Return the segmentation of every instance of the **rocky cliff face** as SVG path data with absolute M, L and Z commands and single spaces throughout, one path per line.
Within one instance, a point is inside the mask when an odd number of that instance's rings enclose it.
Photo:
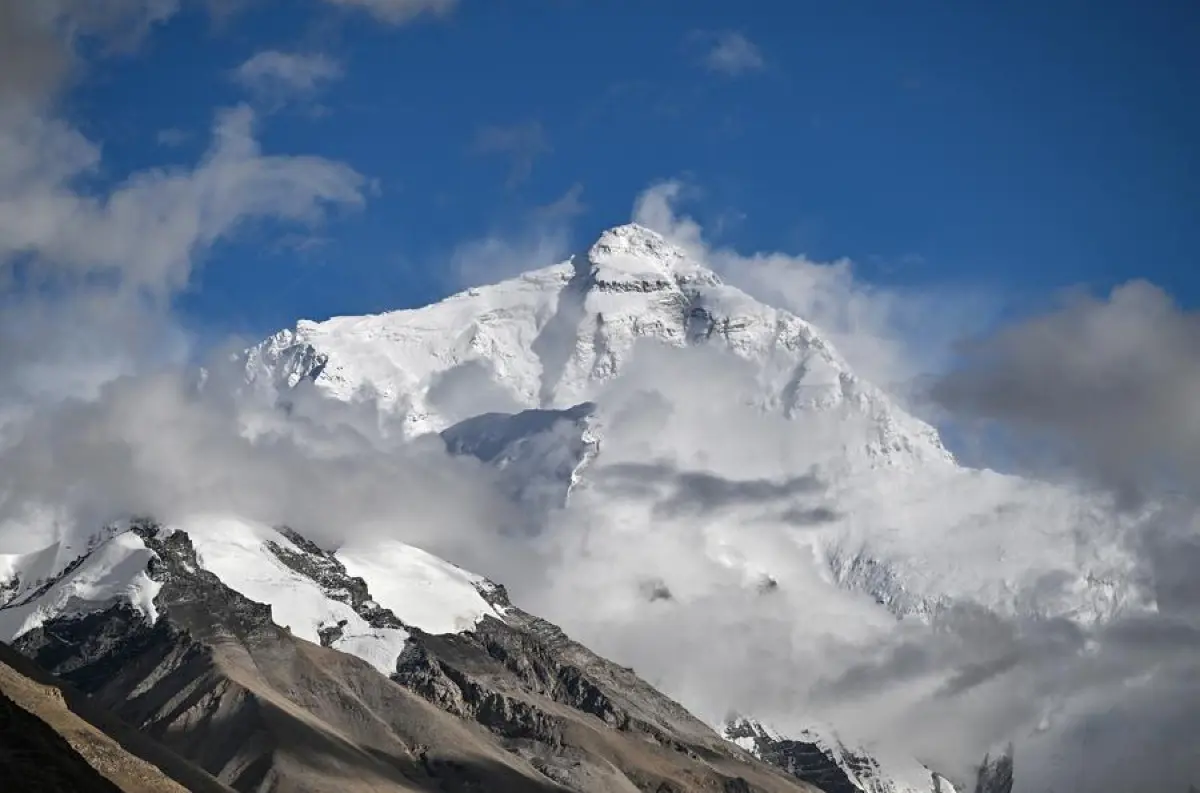
M 996 756 L 987 756 L 979 767 L 975 784 L 975 793 L 1012 793 L 1014 781 L 1014 764 L 1011 746 L 1007 751 L 1001 753 Z
M 781 776 L 766 770 L 678 705 L 649 686 L 629 670 L 602 659 L 571 640 L 552 624 L 510 607 L 501 589 L 491 594 L 505 610 L 505 620 L 486 618 L 472 632 L 442 636 L 417 635 L 400 660 L 395 680 L 447 712 L 475 721 L 503 738 L 509 747 L 554 781 L 576 790 L 652 790 L 662 793 L 702 790 L 728 791 L 788 789 Z

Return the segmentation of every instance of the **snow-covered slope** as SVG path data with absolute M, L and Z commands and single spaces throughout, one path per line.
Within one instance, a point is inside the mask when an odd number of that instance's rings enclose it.
M 271 607 L 273 621 L 301 638 L 360 657 L 385 674 L 391 674 L 412 627 L 434 635 L 469 630 L 487 614 L 502 619 L 502 613 L 482 596 L 492 584 L 416 548 L 394 541 L 328 553 L 292 532 L 228 516 L 200 516 L 160 530 L 167 535 L 180 530 L 189 536 L 201 567 L 219 578 L 223 584 L 254 601 Z M 153 601 L 160 586 L 147 572 L 155 556 L 135 530 L 116 525 L 97 534 L 78 557 L 60 566 L 49 562 L 62 554 L 58 545 L 30 555 L 3 557 L 0 582 L 15 593 L 0 611 L 0 641 L 11 642 L 54 618 L 82 616 L 125 603 L 150 624 L 158 617 Z
M 494 586 L 484 579 L 412 546 L 392 540 L 341 547 L 334 555 L 350 575 L 363 578 L 380 605 L 396 614 L 405 624 L 433 634 L 447 634 L 471 630 L 484 616 L 503 617 L 502 609 L 492 605 L 482 596 Z
M 14 594 L 0 611 L 0 641 L 8 642 L 56 617 L 80 615 L 103 610 L 118 603 L 128 603 L 149 622 L 158 618 L 153 602 L 159 586 L 147 575 L 147 567 L 153 555 L 135 533 L 123 532 L 110 536 L 106 531 L 74 559 L 60 565 L 62 547 L 56 544 L 42 551 L 15 557 L 9 556 L 0 563 L 0 587 L 8 587 Z
M 761 408 L 790 416 L 809 411 L 846 411 L 869 421 L 870 434 L 860 452 L 865 464 L 887 466 L 951 460 L 935 430 L 892 404 L 882 392 L 858 378 L 811 324 L 785 311 L 767 306 L 729 285 L 653 232 L 634 224 L 607 230 L 585 255 L 496 285 L 474 288 L 429 307 L 361 317 L 339 317 L 323 322 L 302 321 L 246 352 L 244 364 L 248 383 L 268 394 L 310 380 L 325 393 L 346 401 L 365 393 L 404 413 L 409 433 L 440 431 L 457 422 L 488 411 L 571 407 L 593 398 L 602 385 L 624 370 L 637 343 L 649 340 L 676 347 L 714 343 L 752 364 L 758 384 L 755 400 Z M 480 399 L 472 405 L 448 398 L 449 383 L 469 383 Z

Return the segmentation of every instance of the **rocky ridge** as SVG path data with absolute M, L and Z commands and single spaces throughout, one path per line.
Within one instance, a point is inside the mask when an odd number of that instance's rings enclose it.
M 272 607 L 246 598 L 205 569 L 188 534 L 142 519 L 128 527 L 151 554 L 146 573 L 157 585 L 154 620 L 127 602 L 103 603 L 95 611 L 52 615 L 15 638 L 14 647 L 172 751 L 182 755 L 231 789 L 245 791 L 418 790 L 735 791 L 800 791 L 810 789 L 740 751 L 631 673 L 590 653 L 552 625 L 513 608 L 501 586 L 480 586 L 504 618 L 486 616 L 469 632 L 433 636 L 413 627 L 390 680 L 363 660 L 301 639 L 273 621 Z M 393 626 L 401 621 L 374 601 L 362 580 L 346 574 L 329 553 L 288 531 L 290 543 L 304 552 L 284 551 L 287 563 L 315 577 L 332 596 L 343 597 L 368 617 Z
M 832 733 L 822 734 L 812 730 L 797 735 L 785 737 L 751 719 L 737 718 L 727 723 L 724 732 L 725 736 L 763 760 L 784 769 L 794 776 L 815 785 L 827 793 L 957 793 L 957 788 L 945 777 L 914 762 L 903 768 L 887 767 L 867 750 L 849 747 Z M 1011 779 L 1008 789 L 976 787 L 975 793 L 1011 793 Z

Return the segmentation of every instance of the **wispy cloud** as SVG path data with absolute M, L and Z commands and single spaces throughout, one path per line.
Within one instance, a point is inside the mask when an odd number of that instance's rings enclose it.
M 582 201 L 583 185 L 579 183 L 575 183 L 562 195 L 550 203 L 536 207 L 534 213 L 537 218 L 544 220 L 566 220 L 584 213 L 587 209 L 586 204 Z
M 570 232 L 563 216 L 542 218 L 534 217 L 531 222 L 519 226 L 516 230 L 505 228 L 475 239 L 465 241 L 456 246 L 450 258 L 450 267 L 447 273 L 449 285 L 455 288 L 493 283 L 565 260 L 570 254 Z
M 151 0 L 104 4 L 38 4 L 0 0 L 0 37 L 22 41 L 19 74 L 0 75 L 0 312 L 3 316 L 5 383 L 37 400 L 48 392 L 78 394 L 128 370 L 147 355 L 159 355 L 159 341 L 181 336 L 169 316 L 170 298 L 185 287 L 212 247 L 252 224 L 318 226 L 332 207 L 362 205 L 367 180 L 347 165 L 315 156 L 280 156 L 263 153 L 256 136 L 257 113 L 246 104 L 217 111 L 208 148 L 196 161 L 129 173 L 105 189 L 87 177 L 110 167 L 102 158 L 103 147 L 54 110 L 70 70 L 83 71 L 90 64 L 78 46 L 80 35 L 93 38 L 88 54 L 109 54 L 109 35 L 125 47 L 174 10 L 175 3 Z M 181 134 L 174 130 L 159 135 L 163 143 L 178 142 Z M 22 401 L 22 395 L 6 394 L 6 407 Z
M 539 157 L 552 150 L 543 126 L 540 121 L 535 120 L 511 125 L 489 125 L 479 129 L 471 146 L 471 151 L 478 155 L 498 155 L 507 157 L 510 162 L 510 169 L 507 181 L 508 187 L 514 187 L 527 179 L 531 175 L 534 164 Z
M 744 34 L 736 31 L 722 31 L 722 32 L 698 35 L 709 44 L 703 62 L 710 71 L 731 76 L 738 76 L 764 69 L 766 65 L 765 59 L 757 45 Z
M 259 100 L 278 105 L 295 98 L 310 98 L 327 85 L 343 76 L 344 72 L 340 63 L 328 55 L 320 54 L 287 53 L 274 50 L 268 50 L 257 53 L 242 64 L 233 73 L 233 79 Z
M 454 290 L 493 283 L 517 276 L 522 273 L 566 260 L 572 252 L 571 222 L 586 209 L 581 199 L 583 188 L 578 182 L 551 203 L 536 207 L 514 222 L 510 220 L 481 236 L 459 242 L 450 253 L 449 266 L 444 273 L 448 287 Z
M 410 22 L 424 15 L 438 16 L 450 13 L 457 5 L 458 0 L 325 0 L 335 5 L 365 10 L 380 20 L 392 24 L 402 24 Z
M 256 118 L 252 109 L 245 105 L 219 112 L 213 132 L 213 145 L 194 169 L 140 172 L 108 195 L 92 195 L 72 190 L 72 179 L 99 164 L 100 150 L 76 131 L 55 120 L 32 118 L 0 128 L 0 148 L 22 155 L 22 165 L 13 173 L 0 172 L 0 225 L 0 262 L 12 256 L 33 255 L 45 266 L 63 274 L 107 273 L 119 275 L 125 283 L 156 291 L 178 288 L 187 282 L 196 255 L 251 218 L 277 218 L 303 222 L 318 220 L 328 205 L 363 203 L 364 178 L 346 165 L 314 157 L 284 157 L 263 155 L 253 134 Z

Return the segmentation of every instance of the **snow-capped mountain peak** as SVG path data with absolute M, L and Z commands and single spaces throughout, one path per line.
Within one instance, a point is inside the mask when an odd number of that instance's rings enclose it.
M 690 258 L 678 247 L 670 243 L 660 234 L 637 224 L 627 224 L 604 231 L 587 253 L 586 261 L 590 266 L 590 274 L 595 284 L 603 289 L 646 291 L 691 283 L 720 285 L 721 281 L 717 275 Z
M 729 285 L 686 252 L 649 229 L 633 224 L 608 229 L 585 251 L 567 261 L 488 286 L 472 288 L 430 306 L 361 317 L 338 317 L 323 322 L 301 321 L 244 353 L 246 382 L 269 395 L 284 392 L 307 381 L 335 399 L 351 400 L 366 392 L 403 417 L 407 434 L 433 433 L 482 413 L 565 408 L 596 399 L 606 384 L 626 373 L 637 349 L 648 343 L 671 348 L 713 346 L 747 362 L 753 381 L 749 390 L 755 407 L 790 418 L 820 412 L 843 415 L 866 426 L 866 439 L 846 452 L 856 466 L 877 467 L 951 461 L 935 430 L 903 411 L 874 386 L 860 379 L 817 329 L 800 317 L 763 303 Z

